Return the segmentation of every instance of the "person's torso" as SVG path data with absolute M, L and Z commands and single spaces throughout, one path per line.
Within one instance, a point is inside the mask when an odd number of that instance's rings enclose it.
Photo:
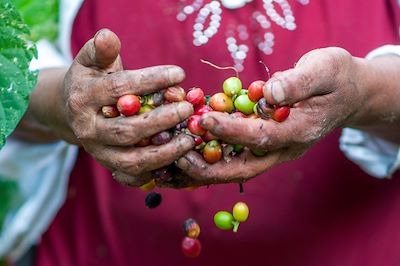
M 317 144 L 300 159 L 280 165 L 245 184 L 245 194 L 241 195 L 237 184 L 204 187 L 193 191 L 181 190 L 158 190 L 163 196 L 163 203 L 155 209 L 147 209 L 144 204 L 145 192 L 138 189 L 122 187 L 113 180 L 109 172 L 100 166 L 87 154 L 81 151 L 70 181 L 68 199 L 39 245 L 37 262 L 39 266 L 62 265 L 269 265 L 277 266 L 291 265 L 400 265 L 400 234 L 396 228 L 400 220 L 400 176 L 391 180 L 378 180 L 367 175 L 345 158 L 338 148 L 338 132 L 334 132 Z M 330 46 L 341 46 L 356 56 L 365 56 L 370 50 L 387 43 L 399 43 L 397 18 L 400 10 L 395 1 L 350 1 L 346 0 L 328 1 L 267 1 L 255 0 L 238 9 L 227 9 L 218 1 L 195 0 L 127 1 L 121 0 L 109 1 L 91 0 L 84 3 L 74 25 L 72 47 L 74 53 L 101 28 L 106 27 L 117 33 L 122 43 L 121 55 L 126 70 L 162 64 L 177 64 L 186 70 L 186 80 L 181 84 L 187 89 L 193 86 L 201 86 L 209 95 L 222 90 L 222 81 L 235 73 L 228 70 L 218 70 L 200 62 L 202 58 L 222 66 L 243 66 L 240 76 L 245 86 L 255 79 L 267 79 L 268 75 L 260 60 L 266 64 L 272 73 L 292 67 L 301 55 L 312 49 Z M 238 233 L 221 231 L 213 225 L 213 214 L 220 210 L 231 210 L 233 204 L 238 200 L 247 202 L 250 208 L 250 219 L 241 225 Z M 181 252 L 181 242 L 184 236 L 182 222 L 189 217 L 196 219 L 201 227 L 200 240 L 203 246 L 202 254 L 197 259 L 187 259 Z

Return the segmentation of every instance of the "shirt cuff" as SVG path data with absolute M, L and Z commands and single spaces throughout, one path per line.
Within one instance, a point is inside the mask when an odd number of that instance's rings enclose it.
M 348 158 L 355 163 L 367 173 L 372 176 L 380 178 L 390 178 L 395 171 L 400 168 L 400 146 L 356 129 L 344 128 L 340 140 L 340 148 Z
M 348 158 L 361 167 L 366 172 L 372 176 L 380 178 L 390 178 L 393 173 L 400 168 L 400 145 L 386 141 L 373 135 L 354 129 L 344 128 L 340 140 L 340 148 Z M 370 59 L 380 56 L 393 54 L 400 56 L 400 46 L 396 45 L 384 45 L 370 52 L 365 58 Z

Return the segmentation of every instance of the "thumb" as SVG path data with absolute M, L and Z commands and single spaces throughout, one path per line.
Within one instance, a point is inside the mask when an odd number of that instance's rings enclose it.
M 120 40 L 116 34 L 108 29 L 102 29 L 97 32 L 93 38 L 86 42 L 86 43 L 81 49 L 75 59 L 77 63 L 87 67 L 96 67 L 101 69 L 105 69 L 111 67 L 115 63 L 120 65 L 119 53 L 121 46 Z
M 335 52 L 328 49 L 318 49 L 305 54 L 298 62 L 295 67 L 278 73 L 265 83 L 263 90 L 263 93 L 266 100 L 269 104 L 278 105 L 290 105 L 317 95 L 321 95 L 329 93 L 333 90 L 334 83 L 336 76 L 340 57 L 335 58 Z

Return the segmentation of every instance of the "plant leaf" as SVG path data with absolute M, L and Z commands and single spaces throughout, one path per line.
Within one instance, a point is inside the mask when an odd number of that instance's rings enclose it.
M 58 22 L 59 0 L 12 0 L 17 9 L 21 14 L 23 21 L 27 24 L 30 29 L 30 40 L 35 41 L 44 38 L 51 40 L 55 40 L 57 36 L 58 32 Z
M 0 0 L 0 148 L 3 147 L 6 139 L 13 131 L 26 110 L 28 105 L 29 95 L 36 83 L 37 77 L 37 73 L 29 70 L 29 64 L 34 57 L 37 57 L 36 47 L 26 39 L 29 34 L 29 27 L 23 22 L 19 13 L 16 9 L 14 5 L 7 0 Z
M 4 178 L 0 177 L 0 192 L 1 190 L 0 197 L 0 231 L 1 231 L 5 217 L 7 216 L 9 210 L 15 205 L 18 192 L 19 189 L 16 181 L 12 180 L 2 179 Z

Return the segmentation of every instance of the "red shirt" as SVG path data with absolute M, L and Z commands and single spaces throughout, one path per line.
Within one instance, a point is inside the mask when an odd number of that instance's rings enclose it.
M 237 184 L 213 186 L 193 191 L 162 189 L 163 201 L 159 208 L 149 209 L 144 206 L 145 191 L 124 187 L 115 182 L 108 171 L 95 162 L 90 155 L 81 150 L 70 180 L 68 198 L 38 247 L 37 266 L 140 265 L 231 265 L 315 266 L 362 265 L 400 265 L 400 174 L 389 180 L 379 180 L 367 175 L 345 157 L 338 148 L 338 137 L 340 132 L 336 131 L 325 138 L 298 160 L 282 164 L 245 184 L 245 194 L 240 196 Z M 270 20 L 272 24 L 267 30 L 256 26 L 252 20 L 253 11 L 263 12 L 262 1 L 256 0 L 239 9 L 231 10 L 222 8 L 221 23 L 217 33 L 204 46 L 193 46 L 193 28 L 198 10 L 181 23 L 176 18 L 180 6 L 193 1 L 165 0 L 155 1 L 89 0 L 83 4 L 74 25 L 72 44 L 74 54 L 100 28 L 107 27 L 117 33 L 122 42 L 122 57 L 126 70 L 161 64 L 175 64 L 185 68 L 187 77 L 182 85 L 186 88 L 200 85 L 209 95 L 222 90 L 222 81 L 233 73 L 214 69 L 199 62 L 203 58 L 219 65 L 232 65 L 232 59 L 226 47 L 226 34 L 233 27 L 235 35 L 237 25 L 246 25 L 249 38 L 243 41 L 249 48 L 240 76 L 245 86 L 255 79 L 267 79 L 267 74 L 259 61 L 263 60 L 272 72 L 289 68 L 306 52 L 312 49 L 329 46 L 341 46 L 356 56 L 363 56 L 372 49 L 387 43 L 399 43 L 397 18 L 400 10 L 395 0 L 354 1 L 344 0 L 329 1 L 311 0 L 307 6 L 293 0 L 289 1 L 297 28 L 293 31 L 283 28 Z M 233 204 L 239 200 L 247 202 L 250 208 L 250 219 L 241 225 L 238 233 L 218 230 L 213 223 L 213 215 L 219 210 L 231 210 Z M 189 217 L 196 219 L 201 227 L 200 241 L 204 247 L 199 258 L 187 259 L 181 252 L 181 242 L 184 236 L 182 222 Z M 258 49 L 253 41 L 266 32 L 273 32 L 274 43 L 272 55 L 267 55 Z M 281 12 L 280 7 L 275 3 L 276 11 Z

